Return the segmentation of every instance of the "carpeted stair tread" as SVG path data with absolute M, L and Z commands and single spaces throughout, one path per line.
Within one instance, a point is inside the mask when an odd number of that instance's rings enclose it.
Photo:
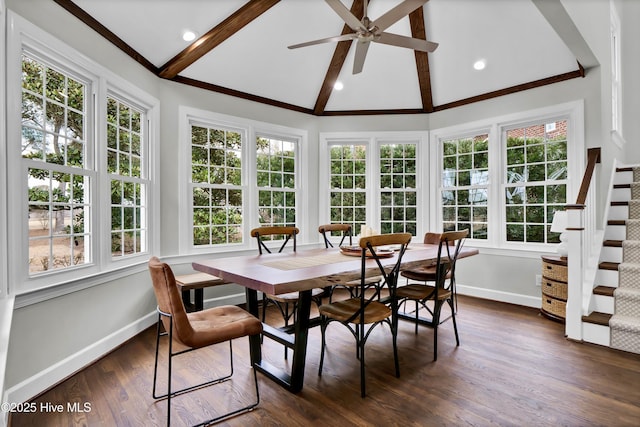
M 612 348 L 640 354 L 640 167 L 632 168 L 634 182 L 629 185 L 631 192 L 631 200 L 627 201 L 628 209 L 628 218 L 625 222 L 626 232 L 626 238 L 622 243 L 622 262 L 617 265 L 618 275 L 618 287 L 613 290 L 614 304 L 614 313 L 609 320 L 610 334 L 610 344 Z M 626 204 L 621 202 L 611 206 L 623 206 Z M 601 288 L 599 292 L 605 292 Z M 616 263 L 609 263 L 611 266 Z

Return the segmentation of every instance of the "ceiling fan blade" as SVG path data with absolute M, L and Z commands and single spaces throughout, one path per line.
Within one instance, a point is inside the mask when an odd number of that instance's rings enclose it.
M 353 70 L 353 74 L 357 74 L 361 72 L 363 68 L 364 63 L 366 56 L 370 43 L 369 41 L 357 41 L 356 44 L 356 48 L 354 60 Z
M 380 33 L 389 27 L 418 8 L 425 4 L 429 0 L 406 0 L 401 3 L 378 18 L 372 24 L 379 28 Z
M 325 38 L 306 42 L 289 46 L 287 47 L 290 49 L 294 49 L 314 45 L 331 42 L 337 42 L 356 39 L 358 34 L 352 33 L 343 35 Z
M 436 43 L 425 40 L 403 36 L 391 33 L 383 32 L 380 36 L 375 38 L 374 41 L 380 43 L 394 46 L 407 48 L 419 51 L 428 52 L 433 52 L 438 47 L 438 43 Z
M 338 14 L 349 27 L 356 31 L 362 27 L 361 21 L 355 17 L 347 7 L 339 0 L 325 0 L 328 5 Z

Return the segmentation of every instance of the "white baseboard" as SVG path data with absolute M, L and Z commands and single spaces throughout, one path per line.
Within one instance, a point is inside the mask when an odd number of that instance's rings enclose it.
M 145 316 L 87 347 L 14 386 L 6 391 L 5 402 L 20 403 L 28 401 L 106 354 L 155 323 L 157 319 L 155 311 Z
M 4 402 L 18 403 L 25 402 L 40 394 L 111 351 L 154 324 L 157 319 L 157 313 L 154 311 L 145 316 L 72 355 L 14 386 L 6 390 Z M 240 293 L 205 300 L 203 305 L 206 308 L 228 304 L 233 305 L 245 304 L 245 292 Z M 0 427 L 4 427 L 3 420 L 0 418 Z
M 518 294 L 495 290 L 462 285 L 456 282 L 456 290 L 459 295 L 464 295 L 497 301 L 536 308 L 541 308 L 541 296 L 531 296 Z
M 8 346 L 12 321 L 12 316 L 14 308 L 14 302 L 15 300 L 13 296 L 9 296 L 0 298 L 0 402 L 7 402 L 8 400 L 4 391 L 4 385 L 6 369 L 6 364 L 8 353 Z M 6 427 L 8 420 L 8 412 L 4 411 L 0 411 L 0 427 Z

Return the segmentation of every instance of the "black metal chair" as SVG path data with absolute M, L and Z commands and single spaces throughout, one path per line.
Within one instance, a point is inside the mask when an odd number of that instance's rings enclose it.
M 397 312 L 395 290 L 399 275 L 402 258 L 412 236 L 408 233 L 397 233 L 364 237 L 360 238 L 359 245 L 361 249 L 361 275 L 358 296 L 348 299 L 321 305 L 319 309 L 321 316 L 321 333 L 322 337 L 320 361 L 318 375 L 322 374 L 326 341 L 326 329 L 330 323 L 336 321 L 346 326 L 353 335 L 356 341 L 356 354 L 360 361 L 361 387 L 361 396 L 365 397 L 366 393 L 365 380 L 365 345 L 368 338 L 376 326 L 385 322 L 391 328 L 396 377 L 400 376 L 397 348 Z M 371 267 L 380 272 L 389 291 L 388 300 L 389 306 L 380 301 L 380 287 L 368 287 L 365 278 Z M 395 257 L 392 265 L 384 266 L 381 260 L 382 256 L 388 256 L 390 252 L 378 253 L 376 248 L 385 245 L 399 245 L 399 250 L 389 255 Z M 374 266 L 370 264 L 370 259 L 374 259 Z
M 149 262 L 149 268 L 158 305 L 158 319 L 152 396 L 156 399 L 167 399 L 167 426 L 170 426 L 172 397 L 194 390 L 220 383 L 229 379 L 233 374 L 233 354 L 232 339 L 260 334 L 262 330 L 262 322 L 238 306 L 221 306 L 191 313 L 186 312 L 172 269 L 156 257 L 152 257 Z M 227 341 L 229 342 L 230 372 L 218 378 L 172 392 L 172 359 L 185 353 Z M 163 336 L 168 337 L 168 362 L 167 393 L 157 394 L 157 381 L 160 340 Z M 199 425 L 207 425 L 251 410 L 259 404 L 260 398 L 255 368 L 252 367 L 256 400 L 248 405 L 213 418 Z M 188 349 L 173 352 L 173 341 L 183 345 Z
M 415 333 L 418 334 L 418 323 L 426 323 L 434 328 L 434 361 L 437 360 L 437 344 L 438 328 L 441 322 L 441 313 L 443 305 L 447 302 L 451 309 L 452 317 L 457 347 L 460 343 L 455 315 L 456 311 L 454 307 L 455 295 L 455 265 L 460 251 L 468 234 L 468 230 L 443 232 L 439 237 L 438 255 L 435 265 L 428 265 L 408 270 L 403 270 L 401 274 L 406 278 L 424 283 L 414 283 L 398 287 L 396 293 L 398 301 L 398 307 L 405 306 L 408 301 L 415 301 Z M 431 320 L 422 321 L 419 315 L 421 307 L 430 314 Z M 407 314 L 403 313 L 403 317 L 411 317 Z M 427 303 L 433 303 L 432 309 Z
M 333 233 L 340 233 L 341 239 L 338 245 L 339 247 L 343 246 L 346 238 L 348 238 L 348 245 L 353 246 L 352 233 L 352 226 L 349 224 L 326 224 L 319 226 L 318 231 L 323 237 L 326 248 L 333 247 L 330 237 Z M 342 283 L 335 284 L 326 288 L 329 301 L 331 304 L 333 297 L 333 293 L 336 288 L 344 288 L 348 290 L 350 297 L 354 297 L 360 284 L 360 280 L 356 279 Z M 365 278 L 367 286 L 373 286 L 380 287 L 381 285 L 382 277 L 380 276 Z

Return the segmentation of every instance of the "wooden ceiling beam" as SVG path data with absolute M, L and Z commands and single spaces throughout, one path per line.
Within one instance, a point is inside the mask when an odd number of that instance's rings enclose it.
M 247 25 L 280 1 L 281 0 L 250 0 L 219 24 L 179 53 L 165 64 L 159 70 L 159 76 L 168 79 L 172 79 L 185 69 Z
M 434 110 L 430 77 L 430 72 L 428 56 L 428 52 L 414 51 L 417 73 L 422 104 L 424 112 L 430 113 Z M 409 14 L 412 37 L 417 39 L 426 40 L 426 34 L 423 7 L 420 7 Z
M 313 110 L 315 115 L 322 115 L 325 109 L 332 92 L 335 83 L 338 78 L 352 43 L 352 41 L 341 41 L 336 44 L 333 56 L 329 65 L 323 82 Z M 364 12 L 364 0 L 354 0 L 350 10 L 353 15 L 360 20 L 363 16 Z M 342 35 L 354 32 L 350 27 L 345 24 L 342 31 Z

